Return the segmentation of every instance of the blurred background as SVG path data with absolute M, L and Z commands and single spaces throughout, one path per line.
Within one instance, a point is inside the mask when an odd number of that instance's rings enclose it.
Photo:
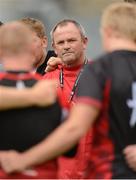
M 99 33 L 100 19 L 101 14 L 104 8 L 109 4 L 113 2 L 121 2 L 124 0 L 0 0 L 0 20 L 3 22 L 7 22 L 13 20 L 19 19 L 23 17 L 31 17 L 40 19 L 45 24 L 49 41 L 49 45 L 48 49 L 51 49 L 50 42 L 50 32 L 53 26 L 59 21 L 65 18 L 71 18 L 76 20 L 81 23 L 84 27 L 86 31 L 89 41 L 88 48 L 86 52 L 87 56 L 87 57 L 92 59 L 96 57 L 101 54 L 102 50 L 100 37 Z

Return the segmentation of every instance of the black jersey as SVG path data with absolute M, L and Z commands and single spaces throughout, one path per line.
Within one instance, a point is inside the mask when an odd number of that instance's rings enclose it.
M 57 102 L 52 105 L 48 107 L 43 107 L 31 106 L 31 107 L 7 110 L 4 110 L 0 111 L 0 150 L 8 150 L 15 149 L 13 150 L 23 151 L 38 143 L 42 140 L 52 131 L 60 124 L 61 114 L 61 109 L 58 102 Z M 8 73 L 1 73 L 0 76 L 0 85 L 2 85 L 10 87 L 15 87 L 19 89 L 21 89 L 25 87 L 31 87 L 42 77 L 38 75 L 23 72 L 17 73 L 19 72 L 12 72 Z
M 47 66 L 47 61 L 48 63 L 49 58 L 53 57 L 57 57 L 57 56 L 53 50 L 49 50 L 47 53 L 46 57 L 42 65 L 40 65 L 37 69 L 37 73 L 43 75 L 45 74 L 45 70 Z
M 77 100 L 81 102 L 88 103 L 102 109 L 98 118 L 95 122 L 93 128 L 92 152 L 90 154 L 90 178 L 98 178 L 102 179 L 107 178 L 136 178 L 136 172 L 129 168 L 125 161 L 122 150 L 128 145 L 132 144 L 136 144 L 136 52 L 130 51 L 119 50 L 105 55 L 101 57 L 96 61 L 88 65 L 83 73 L 79 83 L 77 94 Z

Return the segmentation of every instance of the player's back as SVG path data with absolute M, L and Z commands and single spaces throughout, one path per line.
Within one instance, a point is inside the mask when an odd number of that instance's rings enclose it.
M 97 62 L 90 64 L 90 74 L 95 74 L 95 81 L 98 81 L 99 87 L 96 92 L 95 88 L 97 83 L 93 83 L 93 81 L 90 81 L 90 86 L 94 86 L 92 92 L 89 92 L 91 97 L 96 98 L 102 102 L 102 110 L 100 115 L 95 123 L 93 128 L 94 138 L 92 143 L 91 162 L 92 166 L 90 172 L 90 178 L 136 178 L 136 173 L 128 167 L 123 154 L 123 149 L 128 145 L 132 144 L 136 144 L 136 107 L 135 103 L 136 89 L 136 52 L 132 51 L 120 50 L 105 55 L 100 58 Z M 95 91 L 95 96 L 93 95 Z
M 52 132 L 55 128 L 59 126 L 61 117 L 61 108 L 58 102 L 57 102 L 52 105 L 48 107 L 43 107 L 33 106 L 25 108 L 16 108 L 10 110 L 6 110 L 0 111 L 0 150 L 16 150 L 20 152 L 22 152 L 26 150 L 40 142 L 44 139 L 45 139 L 47 135 Z M 1 73 L 0 76 L 0 85 L 11 87 L 16 87 L 17 89 L 21 89 L 27 87 L 32 87 L 41 77 L 38 75 L 36 75 L 24 72 L 10 72 L 6 73 Z M 40 166 L 36 166 L 36 177 L 34 176 L 22 174 L 5 175 L 3 171 L 0 171 L 0 177 L 3 178 L 56 178 L 57 168 L 57 166 L 56 161 L 50 161 L 49 163 L 45 163 Z
M 15 109 L 0 111 L 1 122 L 0 131 L 1 142 L 0 145 L 0 149 L 15 149 L 21 151 L 23 151 L 31 147 L 31 146 L 36 144 L 43 139 L 54 129 L 60 124 L 61 114 L 61 110 L 58 103 L 56 101 L 56 103 L 48 107 L 44 108 L 33 106 L 28 108 Z M 29 78 L 30 74 L 26 75 L 26 74 L 23 76 L 27 77 L 23 80 L 19 80 L 19 73 L 18 75 L 13 73 L 11 73 L 1 79 L 0 82 L 1 85 L 9 86 L 13 86 L 19 88 L 30 87 L 34 85 L 37 81 L 36 76 L 30 77 Z

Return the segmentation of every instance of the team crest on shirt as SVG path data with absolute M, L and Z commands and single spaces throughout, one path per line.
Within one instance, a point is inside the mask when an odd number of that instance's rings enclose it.
M 61 121 L 64 121 L 68 116 L 69 112 L 67 108 L 62 108 L 62 110 Z
M 18 80 L 16 83 L 16 87 L 19 91 L 19 89 L 24 89 L 25 87 L 25 85 L 23 81 L 22 80 Z
M 134 127 L 136 124 L 136 82 L 132 84 L 132 99 L 129 99 L 127 102 L 128 107 L 131 108 L 132 108 L 131 118 L 130 119 L 129 123 L 131 127 Z

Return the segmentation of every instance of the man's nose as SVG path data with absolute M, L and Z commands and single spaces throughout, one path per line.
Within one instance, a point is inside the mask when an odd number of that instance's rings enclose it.
M 64 49 L 70 49 L 70 43 L 69 42 L 65 42 L 64 45 Z

